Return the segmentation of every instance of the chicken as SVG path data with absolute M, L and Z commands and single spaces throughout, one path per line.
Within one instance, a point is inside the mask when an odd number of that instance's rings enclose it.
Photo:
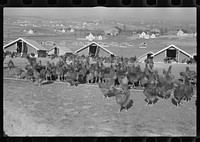
M 21 79 L 19 78 L 21 78 L 21 74 L 25 71 L 20 68 L 15 67 L 14 69 L 13 67 L 13 74 L 17 76 L 17 78 Z
M 11 74 L 12 72 L 12 71 L 15 66 L 11 58 L 8 63 L 8 69 Z
M 194 89 L 193 85 L 189 82 L 189 78 L 186 76 L 185 75 L 184 86 L 184 90 L 185 94 L 184 92 L 185 96 L 184 101 L 185 99 L 188 103 L 189 102 L 194 94 Z
M 143 92 L 143 93 L 146 97 L 145 101 L 148 103 L 146 105 L 152 104 L 152 106 L 156 103 L 158 99 L 157 96 L 159 91 L 158 90 L 157 85 L 156 87 L 156 82 L 152 81 L 147 83 Z
M 164 85 L 160 87 L 158 82 L 158 88 L 157 86 L 158 92 L 158 96 L 164 99 L 166 99 L 170 98 L 170 97 L 173 93 L 174 89 L 173 88 L 173 83 L 167 83 Z
M 34 67 L 33 69 L 33 76 L 35 80 L 36 80 L 40 87 L 42 82 L 44 79 L 45 81 L 45 70 L 41 70 L 41 72 L 38 72 Z
M 117 113 L 121 112 L 122 109 L 125 108 L 126 113 L 128 109 L 127 106 L 130 101 L 130 92 L 128 88 L 128 85 L 126 84 L 122 85 L 119 86 L 121 87 L 114 87 L 113 85 L 111 89 L 115 95 L 117 104 L 121 105 L 120 106 L 120 107 Z
M 158 96 L 164 99 L 168 99 L 171 95 L 174 90 L 173 89 L 173 82 L 172 82 L 174 78 L 173 74 L 172 76 L 171 73 L 171 67 L 173 66 L 169 66 L 168 71 L 165 71 L 163 68 L 163 71 L 164 77 L 160 76 L 158 76 L 158 82 L 157 87 L 159 91 Z
M 195 71 L 190 71 L 189 67 L 186 67 L 186 71 L 185 72 L 181 72 L 179 73 L 181 77 L 181 80 L 185 79 L 184 78 L 184 76 L 186 76 L 191 79 L 192 79 L 196 78 L 196 74 L 197 75 Z
M 91 72 L 87 75 L 87 83 L 93 83 L 94 79 L 94 74 L 95 73 Z
M 64 73 L 64 69 L 61 67 L 57 67 L 56 72 L 56 73 L 58 77 L 58 79 L 57 77 L 58 81 L 62 81 L 61 80 L 63 77 Z
M 31 65 L 32 65 L 36 63 L 36 58 L 32 58 L 28 55 L 27 54 L 26 58 L 30 64 Z
M 178 108 L 178 104 L 180 106 L 181 101 L 184 99 L 185 95 L 184 84 L 178 83 L 174 83 L 173 86 L 174 86 L 174 90 L 173 94 L 174 98 L 172 98 L 172 103 L 176 105 Z
M 109 81 L 101 83 L 100 81 L 98 84 L 98 85 L 100 89 L 103 94 L 103 98 L 108 97 L 106 98 L 110 97 L 108 96 L 112 94 L 111 87 L 114 86 L 115 82 L 116 76 L 115 76 L 111 77 L 111 79 Z

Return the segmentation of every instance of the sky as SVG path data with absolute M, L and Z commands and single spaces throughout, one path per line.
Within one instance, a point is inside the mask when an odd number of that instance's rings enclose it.
M 86 7 L 80 8 L 81 7 L 65 8 L 10 8 L 6 7 L 5 9 L 4 7 L 4 16 L 12 16 L 10 15 L 17 16 L 43 16 L 63 18 L 64 17 L 85 17 L 85 16 L 89 17 L 106 18 L 104 17 L 119 19 L 127 18 L 152 20 L 183 20 L 196 22 L 196 7 L 192 8 L 179 7 L 175 8 L 171 7 L 167 8 L 133 8 L 135 7 L 127 8 L 120 8 L 112 7 L 114 8 L 98 7 L 93 7 L 95 8 L 90 7 Z

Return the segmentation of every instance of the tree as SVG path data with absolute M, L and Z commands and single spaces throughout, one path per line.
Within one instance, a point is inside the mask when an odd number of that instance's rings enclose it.
M 164 31 L 165 34 L 168 33 L 168 27 L 166 27 L 165 26 Z
M 163 35 L 164 35 L 165 32 L 163 27 L 161 27 L 160 30 L 160 34 Z

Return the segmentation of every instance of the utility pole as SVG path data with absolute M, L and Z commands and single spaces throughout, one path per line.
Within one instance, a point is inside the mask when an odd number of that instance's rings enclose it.
M 7 31 L 7 35 L 9 38 L 9 28 Z

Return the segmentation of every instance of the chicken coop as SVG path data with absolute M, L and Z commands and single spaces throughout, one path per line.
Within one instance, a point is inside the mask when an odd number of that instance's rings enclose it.
M 30 39 L 20 38 L 17 39 L 9 43 L 3 47 L 4 51 L 15 52 L 20 53 L 22 55 L 21 57 L 23 57 L 23 54 L 24 55 L 34 53 L 35 56 L 38 57 L 46 57 L 46 55 L 47 49 L 42 46 L 42 45 L 35 41 Z
M 169 58 L 174 59 L 179 63 L 182 63 L 180 62 L 184 59 L 189 59 L 193 56 L 183 50 L 174 45 L 170 45 L 161 50 L 153 54 L 153 58 L 154 62 L 161 62 L 163 63 L 165 58 Z
M 93 43 L 90 43 L 87 45 L 81 48 L 74 52 L 80 55 L 84 55 L 89 56 L 87 55 L 94 57 L 94 56 L 109 57 L 112 55 L 116 55 L 110 51 L 102 46 L 95 42 L 91 42 Z

